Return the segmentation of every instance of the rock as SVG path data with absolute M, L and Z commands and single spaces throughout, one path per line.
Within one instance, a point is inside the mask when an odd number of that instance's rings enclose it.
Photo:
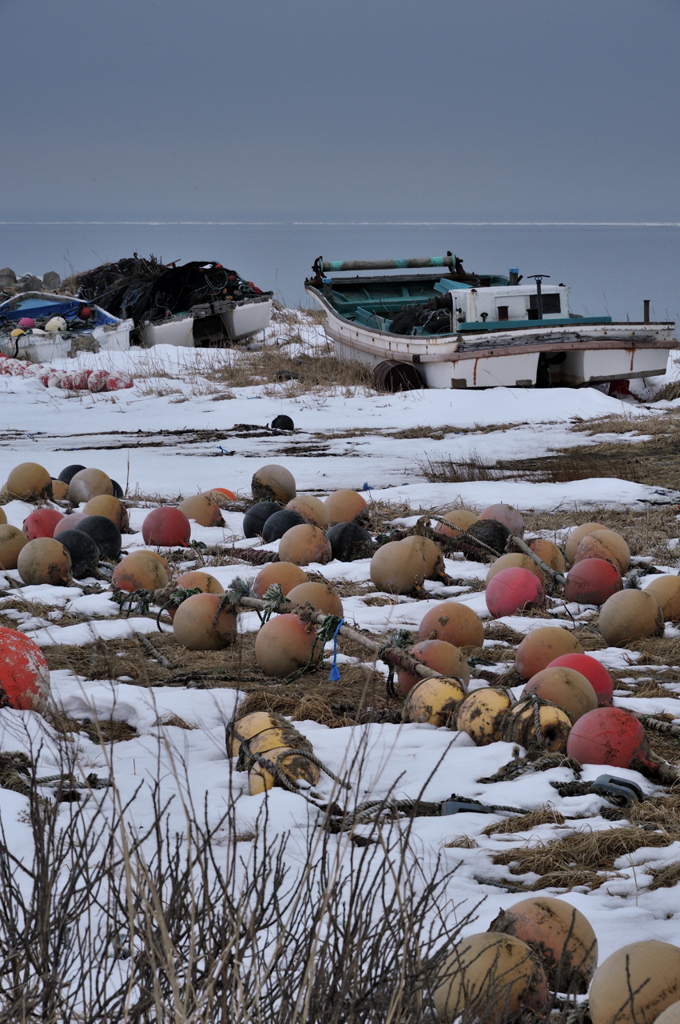
M 16 282 L 16 274 L 11 268 L 7 267 L 0 269 L 0 288 L 4 288 L 13 287 Z
M 51 292 L 55 292 L 61 284 L 61 279 L 59 274 L 54 271 L 49 271 L 43 275 L 42 283 L 45 289 Z
M 33 275 L 25 275 L 16 282 L 16 287 L 20 292 L 43 291 L 43 283 L 41 279 Z

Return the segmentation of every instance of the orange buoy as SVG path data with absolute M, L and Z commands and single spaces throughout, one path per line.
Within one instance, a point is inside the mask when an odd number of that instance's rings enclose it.
M 218 594 L 224 594 L 224 589 L 220 582 L 211 574 L 198 570 L 192 570 L 179 575 L 175 581 L 175 586 L 187 589 L 192 589 L 199 588 L 203 593 Z
M 530 632 L 518 646 L 516 654 L 516 667 L 523 678 L 528 680 L 538 672 L 547 667 L 550 662 L 563 654 L 576 653 L 584 653 L 581 645 L 566 628 L 549 626 L 536 628 Z
M 343 617 L 343 606 L 341 600 L 329 584 L 313 582 L 304 582 L 291 589 L 287 594 L 288 600 L 294 604 L 302 606 L 309 604 L 315 610 L 327 615 Z
M 517 568 L 521 568 L 533 573 L 538 578 L 542 585 L 545 585 L 545 575 L 541 569 L 529 556 L 519 553 L 509 553 L 501 556 L 492 562 L 487 573 L 487 584 L 499 572 L 506 569 Z
M 52 482 L 50 475 L 46 469 L 39 464 L 28 462 L 14 467 L 9 474 L 5 487 L 9 498 L 27 500 L 34 500 L 40 498 L 47 498 L 51 496 Z
M 370 565 L 371 580 L 378 590 L 393 594 L 410 594 L 422 587 L 425 577 L 425 561 L 423 555 L 417 548 L 405 546 L 400 542 L 394 541 L 385 544 L 378 548 L 372 557 Z
M 313 625 L 305 622 L 296 614 L 281 614 L 269 620 L 260 630 L 257 636 L 255 646 L 255 655 L 259 666 L 265 674 L 279 678 L 284 677 L 306 666 L 314 654 L 314 663 L 319 663 L 323 654 L 323 644 L 317 643 L 315 647 L 316 631 Z
M 533 692 L 539 697 L 556 705 L 568 713 L 573 722 L 585 714 L 598 706 L 597 696 L 593 687 L 587 678 L 575 669 L 567 667 L 547 667 L 536 674 L 524 685 L 523 696 Z
M 566 569 L 566 564 L 564 556 L 562 552 L 557 545 L 543 538 L 536 538 L 529 541 L 528 545 L 543 562 L 557 572 L 563 574 Z
M 614 531 L 605 529 L 591 532 L 582 538 L 578 545 L 575 555 L 575 564 L 584 559 L 599 558 L 606 560 L 616 567 L 622 575 L 626 573 L 630 565 L 630 549 L 622 536 Z
M 311 524 L 299 524 L 286 531 L 279 541 L 279 560 L 291 562 L 299 566 L 309 565 L 314 563 L 327 564 L 332 558 L 332 551 L 330 542 L 324 532 Z
M 439 976 L 442 980 L 436 984 L 433 994 L 434 1005 L 439 1018 L 449 1024 L 464 1013 L 464 1020 L 477 1020 L 484 1024 L 500 1024 L 515 1019 L 524 1008 L 541 1013 L 548 1003 L 548 986 L 545 974 L 528 945 L 512 936 L 493 932 L 469 936 L 458 943 L 440 969 Z
M 634 589 L 628 589 L 616 593 L 607 599 L 600 611 L 598 626 L 603 637 L 610 646 L 622 646 L 631 641 L 641 638 L 664 635 L 664 618 L 660 607 L 651 593 Z
M 220 595 L 208 593 L 200 593 L 191 596 L 177 608 L 173 622 L 174 635 L 178 642 L 188 649 L 193 651 L 220 650 L 234 643 L 237 635 L 237 620 L 232 610 L 227 606 L 218 611 L 222 599 Z
M 680 999 L 680 947 L 657 940 L 646 940 L 631 943 L 620 948 L 604 961 L 595 974 L 590 988 L 589 1001 L 589 1011 L 593 1024 L 638 1024 L 642 1021 L 655 1022 L 661 1013 Z
M 470 669 L 466 660 L 457 647 L 445 641 L 435 639 L 420 642 L 412 647 L 408 652 L 411 658 L 449 678 L 461 679 L 466 688 L 470 677 Z M 400 669 L 398 673 L 398 688 L 402 695 L 406 696 L 422 677 L 405 669 Z
M 116 525 L 121 532 L 126 531 L 129 527 L 129 520 L 127 508 L 119 499 L 112 495 L 104 494 L 100 494 L 90 499 L 85 506 L 84 513 L 87 516 L 102 516 L 108 519 Z
M 65 546 L 57 539 L 42 537 L 28 542 L 19 553 L 17 561 L 17 568 L 23 582 L 28 585 L 36 585 L 47 584 L 58 586 L 68 584 L 71 579 L 71 557 Z
M 459 648 L 467 646 L 482 647 L 484 638 L 484 628 L 481 620 L 474 611 L 464 604 L 452 600 L 439 603 L 429 610 L 422 619 L 418 631 L 419 640 L 434 639 L 444 640 Z
M 135 551 L 125 556 L 115 568 L 112 577 L 112 584 L 119 589 L 130 593 L 136 590 L 143 590 L 150 591 L 162 589 L 168 585 L 169 577 L 160 561 L 153 557 L 152 553 L 144 551 Z
M 478 520 L 478 515 L 471 510 L 463 508 L 458 508 L 452 510 L 441 517 L 449 524 L 448 526 L 441 522 L 437 522 L 435 528 L 435 532 L 440 533 L 446 536 L 456 539 L 466 530 Z
M 308 577 L 303 569 L 291 562 L 279 562 L 270 563 L 264 566 L 254 579 L 251 589 L 253 596 L 262 599 L 270 586 L 277 584 L 281 587 L 283 594 L 287 595 L 293 588 L 308 581 Z
M 50 675 L 47 662 L 37 644 L 23 633 L 13 629 L 0 627 L 0 689 L 7 700 L 10 707 L 20 710 L 40 710 L 50 693 Z
M 75 506 L 83 502 L 87 502 L 92 498 L 100 494 L 113 495 L 113 484 L 109 476 L 102 471 L 95 468 L 87 468 L 76 473 L 69 482 L 68 498 Z
M 200 526 L 209 527 L 225 526 L 219 505 L 204 494 L 199 494 L 186 499 L 178 505 L 178 509 L 190 520 L 194 519 Z
M 307 521 L 325 531 L 329 525 L 328 511 L 324 502 L 318 498 L 307 495 L 298 495 L 287 503 L 286 508 L 300 513 Z
M 325 505 L 330 525 L 347 522 L 352 522 L 366 513 L 367 504 L 364 498 L 356 492 L 348 489 L 340 489 L 330 494 L 325 500 Z
M 598 945 L 594 930 L 585 916 L 565 900 L 541 896 L 521 900 L 499 914 L 488 930 L 512 935 L 527 944 L 539 958 L 546 973 L 551 990 L 557 992 L 586 993 L 595 971 L 598 957 Z
M 565 545 L 565 556 L 567 563 L 572 564 L 574 563 L 578 545 L 583 537 L 597 530 L 603 530 L 607 528 L 602 524 L 595 522 L 588 522 L 577 527 L 571 531 Z
M 16 527 L 6 524 L 0 525 L 0 569 L 16 569 L 18 557 L 22 549 L 28 542 L 27 538 L 23 532 Z

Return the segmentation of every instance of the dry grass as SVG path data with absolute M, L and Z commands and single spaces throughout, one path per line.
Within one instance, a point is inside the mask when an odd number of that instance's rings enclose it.
M 582 885 L 595 890 L 607 881 L 614 869 L 614 862 L 620 857 L 631 854 L 641 848 L 651 847 L 656 848 L 667 846 L 680 839 L 680 832 L 654 831 L 635 825 L 623 825 L 597 831 L 589 829 L 579 829 L 562 838 L 497 853 L 493 857 L 493 863 L 509 866 L 512 875 L 536 874 L 541 877 L 529 887 L 533 891 L 549 887 L 572 888 Z
M 80 720 L 71 717 L 59 710 L 52 710 L 47 712 L 45 716 L 54 730 L 64 736 L 81 733 L 85 734 L 93 744 L 106 744 L 130 740 L 137 735 L 137 728 L 124 721 L 119 721 L 112 718 L 104 719 L 94 719 L 87 718 Z
M 524 815 L 513 816 L 505 820 L 493 823 L 482 830 L 483 834 L 489 836 L 497 834 L 510 834 L 528 831 L 545 824 L 556 825 L 565 825 L 565 819 L 552 804 L 546 804 Z

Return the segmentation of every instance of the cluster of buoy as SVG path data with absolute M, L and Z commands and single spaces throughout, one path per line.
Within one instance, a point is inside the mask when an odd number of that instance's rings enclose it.
M 88 391 L 96 393 L 126 389 L 133 387 L 133 377 L 124 371 L 116 371 L 84 369 L 78 370 L 61 370 L 5 356 L 0 353 L 0 374 L 39 380 L 45 387 L 81 391 Z

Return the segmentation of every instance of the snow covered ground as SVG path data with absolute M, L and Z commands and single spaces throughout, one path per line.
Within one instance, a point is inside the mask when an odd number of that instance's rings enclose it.
M 481 392 L 426 391 L 384 396 L 364 389 L 295 393 L 290 383 L 221 389 L 204 377 L 219 353 L 166 348 L 102 356 L 79 354 L 79 365 L 126 369 L 136 380 L 132 389 L 106 394 L 69 394 L 30 380 L 0 376 L 0 407 L 5 428 L 0 449 L 0 479 L 24 460 L 39 462 L 55 476 L 70 462 L 102 468 L 130 493 L 174 499 L 221 485 L 246 498 L 254 470 L 265 463 L 280 462 L 295 475 L 298 491 L 324 495 L 340 487 L 364 489 L 366 498 L 419 510 L 460 503 L 479 509 L 501 500 L 523 511 L 564 511 L 563 527 L 573 526 L 572 509 L 641 509 L 674 501 L 668 489 L 610 478 L 562 483 L 487 480 L 465 483 L 428 483 L 421 470 L 423 459 L 532 459 L 560 448 L 612 440 L 614 435 L 574 433 L 569 427 L 575 418 L 626 416 L 633 427 L 640 417 L 664 413 L 670 403 L 621 401 L 595 389 L 535 391 L 500 389 Z M 561 797 L 551 783 L 575 778 L 566 766 L 525 774 L 511 781 L 482 782 L 513 758 L 513 745 L 501 742 L 477 748 L 466 735 L 424 725 L 371 724 L 333 729 L 312 720 L 295 723 L 330 770 L 352 782 L 351 803 L 386 796 L 444 801 L 452 792 L 487 803 L 533 810 L 549 803 L 574 824 L 543 824 L 526 833 L 483 835 L 482 830 L 505 813 L 415 818 L 409 855 L 427 871 L 441 854 L 445 868 L 460 863 L 452 900 L 462 914 L 480 904 L 472 931 L 484 930 L 497 913 L 523 897 L 502 886 L 519 878 L 492 860 L 495 853 L 568 835 L 570 828 L 599 830 L 620 827 L 600 816 L 603 800 L 593 795 Z M 129 813 L 138 830 L 152 821 L 152 786 L 159 781 L 165 798 L 188 791 L 198 808 L 207 793 L 209 817 L 216 821 L 235 792 L 239 829 L 254 833 L 266 799 L 271 831 L 292 834 L 287 855 L 292 866 L 303 864 L 307 830 L 319 813 L 300 796 L 276 789 L 268 797 L 247 795 L 247 775 L 232 775 L 224 751 L 224 728 L 243 696 L 237 688 L 144 687 L 118 678 L 93 680 L 64 669 L 52 672 L 52 700 L 72 718 L 116 719 L 137 729 L 132 739 L 103 746 L 78 733 L 69 745 L 79 772 L 113 777 L 122 803 L 139 791 Z M 675 888 L 650 889 L 651 871 L 680 860 L 680 841 L 661 847 L 643 847 L 617 861 L 600 888 L 551 889 L 584 912 L 597 932 L 601 960 L 632 939 L 680 940 L 680 895 Z M 121 617 L 108 592 L 84 593 L 86 581 L 71 587 L 23 587 L 16 571 L 0 576 L 0 610 L 42 646 L 77 644 L 157 632 L 153 617 Z M 488 619 L 483 592 L 466 586 L 486 579 L 487 566 L 447 558 L 446 571 L 460 583 L 450 588 L 427 582 L 428 599 L 369 604 L 369 560 L 309 567 L 331 581 L 366 582 L 366 592 L 344 599 L 345 619 L 376 634 L 394 627 L 416 629 L 426 611 L 445 596 L 457 598 Z M 59 771 L 58 734 L 36 714 L 0 709 L 0 750 L 38 751 L 41 776 Z M 22 818 L 26 797 L 0 788 L 0 811 L 16 857 L 30 859 L 33 838 Z M 500 621 L 520 633 L 557 621 L 566 626 L 595 621 L 595 610 L 550 600 L 544 617 L 515 616 Z M 680 720 L 680 674 L 677 686 L 666 683 L 668 697 L 636 698 L 619 689 L 615 704 Z M 242 541 L 241 512 L 226 512 L 224 528 L 193 527 L 192 538 L 213 547 Z M 607 668 L 642 668 L 640 653 L 611 648 L 592 652 Z M 149 508 L 131 508 L 131 533 L 123 538 L 125 551 L 144 547 L 140 526 Z M 225 587 L 237 576 L 253 576 L 253 567 L 236 563 L 208 569 Z M 306 351 L 323 342 L 322 329 L 303 319 L 298 327 Z M 16 500 L 3 506 L 9 523 L 20 526 L 32 507 Z M 294 435 L 263 429 L 282 412 L 294 418 Z M 634 778 L 646 794 L 664 792 L 637 773 L 618 768 L 616 775 Z M 339 797 L 333 782 L 324 775 L 315 790 L 322 800 Z M 179 799 L 169 809 L 171 827 L 182 832 L 185 812 Z M 241 615 L 240 631 L 255 631 L 258 617 Z M 194 728 L 158 724 L 173 714 Z M 584 780 L 594 780 L 603 769 L 586 765 Z M 670 552 L 664 571 L 678 572 L 678 563 Z M 339 850 L 351 848 L 346 834 L 334 838 Z M 423 436 L 392 436 L 427 426 Z M 465 835 L 470 847 L 446 845 Z M 278 327 L 272 327 L 267 341 L 276 345 Z M 244 424 L 262 429 L 250 438 Z M 60 625 L 64 611 L 77 620 Z M 615 440 L 641 440 L 631 432 Z M 520 877 L 524 886 L 540 877 Z M 15 607 L 22 595 L 30 606 Z M 473 677 L 471 688 L 487 684 Z

